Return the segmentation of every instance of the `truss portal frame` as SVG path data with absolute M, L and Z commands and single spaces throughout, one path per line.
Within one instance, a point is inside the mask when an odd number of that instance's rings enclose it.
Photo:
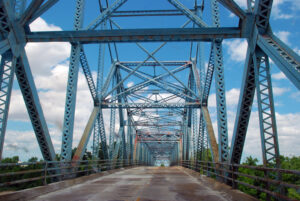
M 74 156 L 72 160 L 81 160 L 93 130 L 93 155 L 97 159 L 101 147 L 105 159 L 113 159 L 140 160 L 153 165 L 155 160 L 168 159 L 173 161 L 203 158 L 209 144 L 213 160 L 219 162 L 240 163 L 243 150 L 255 92 L 257 92 L 264 163 L 266 165 L 274 160 L 279 165 L 279 150 L 271 81 L 268 58 L 271 58 L 278 67 L 295 86 L 300 90 L 300 57 L 272 33 L 269 22 L 273 0 L 248 0 L 248 10 L 243 10 L 232 0 L 211 0 L 211 9 L 212 23 L 206 22 L 203 17 L 204 1 L 200 2 L 196 0 L 193 9 L 178 0 L 165 0 L 174 8 L 167 10 L 120 10 L 129 0 L 116 0 L 112 3 L 99 1 L 99 15 L 85 27 L 83 23 L 85 0 L 76 0 L 76 8 L 74 22 L 74 30 L 37 32 L 30 31 L 29 24 L 55 5 L 59 0 L 32 0 L 28 3 L 24 0 L 1 0 L 0 5 L 0 51 L 1 57 L 0 84 L 0 156 L 3 149 L 7 119 L 14 74 L 16 75 L 44 160 L 55 161 L 55 153 L 24 47 L 26 43 L 43 42 L 70 42 L 72 46 L 67 87 L 61 150 L 61 159 L 65 161 L 71 160 L 78 73 L 81 65 L 94 103 L 94 107 Z M 228 148 L 228 136 L 222 41 L 230 38 L 245 38 L 248 42 L 248 49 L 230 152 Z M 146 16 L 184 16 L 188 20 L 179 28 L 122 29 L 115 19 L 123 17 L 144 17 Z M 190 44 L 190 57 L 182 61 L 165 61 L 158 58 L 159 52 L 170 41 L 184 41 Z M 117 43 L 134 43 L 147 56 L 143 61 L 119 61 Z M 218 144 L 208 108 L 208 99 L 213 79 L 215 75 L 218 130 Z M 89 44 L 99 44 L 97 81 L 95 84 L 85 48 Z M 237 27 L 222 27 L 219 15 L 220 4 L 240 19 Z M 212 43 L 206 71 L 204 65 L 204 42 Z M 111 65 L 104 81 L 105 58 L 104 53 L 107 48 L 111 59 Z M 141 42 L 164 42 L 156 49 L 150 52 Z M 108 137 L 106 133 L 104 115 L 104 110 L 110 110 L 110 125 Z M 130 80 L 136 80 L 132 86 L 124 85 Z M 184 78 L 177 76 L 184 73 Z

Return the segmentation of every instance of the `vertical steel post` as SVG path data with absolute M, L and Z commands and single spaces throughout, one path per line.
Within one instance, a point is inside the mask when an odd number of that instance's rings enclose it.
M 257 97 L 259 117 L 260 127 L 261 140 L 263 159 L 263 164 L 266 166 L 271 164 L 275 162 L 275 167 L 278 168 L 280 167 L 280 158 L 278 138 L 276 122 L 274 104 L 271 79 L 269 64 L 269 58 L 264 53 L 256 51 L 254 58 L 256 58 L 254 62 L 255 68 L 255 76 Z
M 123 103 L 123 100 L 121 96 L 119 94 L 118 98 L 119 108 L 118 106 L 119 111 L 120 127 L 122 127 L 123 129 L 123 131 L 121 135 L 122 147 L 123 160 L 127 158 L 126 143 L 124 128 L 124 117 L 123 109 L 121 103 Z M 120 70 L 117 66 L 116 74 L 117 80 L 116 78 L 117 83 L 120 83 L 122 79 L 121 78 Z M 125 91 L 121 89 L 123 88 L 122 85 L 117 88 L 117 92 L 118 94 L 122 92 L 123 91 Z
M 2 158 L 2 155 L 5 136 L 9 108 L 11 95 L 12 87 L 13 86 L 14 72 L 16 63 L 12 63 L 12 55 L 11 51 L 9 51 L 2 55 L 1 60 L 0 69 L 1 69 L 0 98 L 0 162 Z
M 216 93 L 217 111 L 218 127 L 218 131 L 219 161 L 224 162 L 228 160 L 228 143 L 227 122 L 226 99 L 226 93 L 224 75 L 223 61 L 222 44 L 222 39 L 216 39 L 213 46 L 214 48 L 215 81 Z M 220 27 L 219 8 L 217 0 L 212 0 L 211 3 L 212 12 L 213 20 L 213 27 Z
M 69 72 L 68 77 L 66 97 L 63 130 L 62 138 L 61 155 L 61 161 L 67 161 L 71 160 L 73 136 L 74 123 L 75 113 L 76 98 L 77 92 L 78 72 L 79 68 L 79 54 L 81 49 L 81 45 L 77 44 L 72 44 L 70 59 Z M 84 11 L 85 0 L 76 0 L 76 10 L 75 15 L 74 30 L 79 30 L 82 28 Z
M 104 44 L 100 44 L 99 47 L 98 63 L 97 78 L 97 96 L 98 100 L 95 101 L 101 102 L 101 95 L 103 84 L 103 74 L 104 68 L 105 50 L 105 46 Z M 100 116 L 99 114 L 96 120 L 94 128 L 93 141 L 93 157 L 96 159 L 98 159 L 99 154 L 101 134 L 100 133 Z M 102 29 L 104 29 L 105 25 L 101 25 Z M 103 147 L 101 147 L 102 149 L 103 152 Z M 105 154 L 104 154 L 105 156 L 107 155 Z

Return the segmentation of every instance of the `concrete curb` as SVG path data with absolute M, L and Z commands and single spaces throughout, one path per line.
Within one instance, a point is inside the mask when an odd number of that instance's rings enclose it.
M 87 176 L 84 176 L 73 179 L 58 182 L 52 183 L 48 185 L 27 189 L 0 195 L 0 200 L 11 201 L 17 201 L 31 200 L 41 195 L 49 193 L 65 188 L 79 184 L 88 181 L 104 176 L 128 169 L 135 168 L 133 167 L 125 167 L 127 168 L 122 168 L 114 170 L 109 170 L 104 172 L 92 174 Z

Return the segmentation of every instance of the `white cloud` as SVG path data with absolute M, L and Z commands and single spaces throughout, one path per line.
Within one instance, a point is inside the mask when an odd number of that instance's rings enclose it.
M 59 27 L 52 24 L 48 24 L 46 21 L 39 17 L 40 18 L 37 18 L 34 22 L 30 24 L 30 27 L 31 31 L 59 31 L 63 30 Z
M 240 39 L 235 39 L 233 40 L 226 40 L 222 43 L 226 46 L 227 46 L 227 53 L 228 53 L 231 60 L 241 62 L 245 60 L 246 56 L 247 49 L 248 45 L 246 40 Z
M 272 90 L 273 88 L 273 94 L 279 96 L 291 90 L 288 88 L 275 87 L 273 86 Z
M 300 5 L 299 1 L 291 0 L 274 0 L 273 2 L 273 6 L 271 15 L 276 19 L 289 19 L 294 17 L 298 17 L 297 13 L 300 9 Z M 284 8 L 286 9 L 287 7 L 290 8 L 291 11 L 288 13 L 284 12 Z M 285 4 L 287 6 L 282 6 Z
M 25 49 L 28 57 L 29 63 L 33 72 L 34 76 L 41 75 L 48 75 L 50 72 L 52 67 L 65 60 L 70 56 L 70 44 L 68 43 L 50 42 L 52 43 L 27 43 Z M 34 31 L 55 31 L 62 29 L 58 27 L 53 25 L 49 25 L 41 18 L 36 19 L 29 27 Z
M 233 88 L 228 91 L 226 91 L 226 103 L 227 107 L 229 107 L 236 106 L 238 103 L 239 98 L 240 90 L 236 88 Z M 211 107 L 216 107 L 216 95 L 215 93 L 210 95 L 208 100 L 209 100 L 208 106 Z
M 248 7 L 247 6 L 247 0 L 235 0 L 236 3 L 240 6 L 244 8 Z
M 280 32 L 275 32 L 275 35 L 284 42 L 289 45 L 290 45 L 290 43 L 288 37 L 290 36 L 290 32 L 286 31 L 278 31 Z
M 66 43 L 31 43 L 26 46 L 26 50 L 28 58 L 42 107 L 56 153 L 60 153 L 63 120 L 68 72 L 69 67 L 67 60 L 70 54 L 70 45 Z M 82 72 L 79 72 L 76 105 L 73 146 L 77 146 L 79 140 L 85 127 L 93 107 L 92 99 L 84 76 Z M 12 150 L 15 144 L 21 147 L 26 145 L 30 149 L 30 153 L 25 158 L 25 159 L 32 156 L 41 156 L 33 130 L 27 129 L 19 131 L 13 129 L 22 129 L 19 127 L 8 129 L 5 141 L 8 145 L 8 149 L 4 149 L 4 156 L 10 156 Z M 12 94 L 9 115 L 9 121 L 24 122 L 20 124 L 30 124 L 30 122 L 21 92 L 17 89 L 13 89 Z M 31 29 L 40 31 L 47 30 L 61 30 L 60 28 L 53 25 L 48 25 L 43 19 L 39 18 L 31 24 Z M 19 156 L 23 155 L 21 148 L 12 153 Z M 25 141 L 22 139 L 26 137 Z
M 135 83 L 131 81 L 127 83 L 127 86 L 128 88 L 133 86 L 134 84 Z
M 300 1 L 296 0 L 273 0 L 273 5 L 271 14 L 274 19 L 290 19 L 294 17 L 298 17 L 296 12 L 300 10 Z M 247 0 L 235 0 L 236 3 L 240 6 L 245 9 L 247 8 Z M 287 12 L 286 10 L 287 6 L 293 12 Z
M 300 117 L 300 113 L 294 113 L 282 114 L 276 113 L 277 130 L 279 142 L 280 154 L 287 156 L 298 156 L 300 152 L 300 148 L 298 145 L 300 142 L 300 138 L 298 137 L 300 133 L 300 123 L 299 125 Z M 252 111 L 248 127 L 242 157 L 242 161 L 248 156 L 253 156 L 257 158 L 262 161 L 261 141 L 260 132 L 258 112 L 256 111 Z M 236 115 L 236 111 L 230 109 L 227 111 L 228 129 L 228 138 L 229 146 L 231 146 L 234 127 Z M 216 116 L 211 115 L 213 123 L 214 131 L 217 139 L 218 137 L 218 132 L 217 125 Z M 293 149 L 290 148 L 293 147 Z
M 276 113 L 276 117 L 279 140 L 280 149 L 280 153 L 285 156 L 289 155 L 299 155 L 300 151 L 298 144 L 300 143 L 300 139 L 297 137 L 300 133 L 300 113 L 290 113 L 286 114 Z M 260 131 L 258 113 L 256 107 L 257 105 L 256 98 L 254 98 L 254 102 L 252 108 L 252 112 L 250 118 L 244 149 L 243 154 L 243 158 L 250 155 L 258 158 L 261 160 L 262 157 L 260 135 Z M 236 115 L 236 111 L 239 97 L 239 89 L 234 88 L 226 92 L 228 129 L 229 147 L 232 140 L 232 136 L 235 122 Z M 218 136 L 216 108 L 215 94 L 211 94 L 209 98 L 209 109 L 213 124 L 214 130 L 216 137 Z M 273 87 L 274 95 L 280 95 L 289 91 L 289 88 L 285 88 Z M 294 98 L 298 98 L 300 97 L 299 93 L 295 93 Z M 295 147 L 295 149 L 290 149 L 290 147 Z
M 300 49 L 296 48 L 292 49 L 296 52 L 294 53 L 298 53 L 296 54 L 300 55 Z
M 290 155 L 299 155 L 300 149 L 298 145 L 300 142 L 299 136 L 300 132 L 300 127 L 299 123 L 300 117 L 300 113 L 290 114 L 292 113 L 286 114 L 282 114 L 276 113 L 276 120 L 277 124 L 280 153 L 285 156 Z M 258 112 L 252 112 L 246 138 L 244 151 L 244 155 L 253 155 L 261 159 L 262 157 L 261 149 L 260 130 L 259 125 Z M 293 147 L 293 149 L 290 148 Z
M 292 98 L 299 102 L 300 102 L 300 91 L 298 91 L 293 93 L 289 96 Z
M 279 80 L 287 79 L 283 72 L 279 72 L 279 73 L 272 74 L 272 79 Z

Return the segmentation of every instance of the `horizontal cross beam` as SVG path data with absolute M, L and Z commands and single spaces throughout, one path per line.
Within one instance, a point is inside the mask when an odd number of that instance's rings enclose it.
M 176 103 L 119 103 L 110 103 L 102 102 L 101 107 L 102 108 L 119 108 L 120 105 L 123 108 L 137 108 L 141 109 L 152 108 L 200 108 L 201 106 L 202 105 L 198 102 L 194 102 Z
M 95 43 L 123 42 L 147 42 L 170 41 L 211 41 L 217 38 L 247 38 L 246 34 L 242 34 L 241 29 L 234 27 L 230 27 L 228 28 L 175 28 L 153 29 L 133 29 L 111 30 L 95 30 L 73 31 L 55 31 L 35 32 L 31 32 L 26 35 L 27 42 L 66 42 L 86 44 Z
M 172 9 L 174 10 L 136 10 L 120 11 L 116 11 L 110 16 L 113 17 L 136 17 L 153 16 L 173 16 L 184 15 L 182 12 L 177 9 Z M 191 12 L 195 12 L 195 10 L 190 8 Z
M 161 61 L 160 63 L 164 64 L 164 66 L 181 66 L 185 65 L 190 64 L 190 61 Z M 124 61 L 119 63 L 122 65 L 127 66 L 137 66 L 143 62 L 133 61 Z M 142 66 L 151 66 L 151 67 L 155 66 L 159 66 L 161 65 L 157 62 L 151 61 L 147 61 L 142 64 Z

